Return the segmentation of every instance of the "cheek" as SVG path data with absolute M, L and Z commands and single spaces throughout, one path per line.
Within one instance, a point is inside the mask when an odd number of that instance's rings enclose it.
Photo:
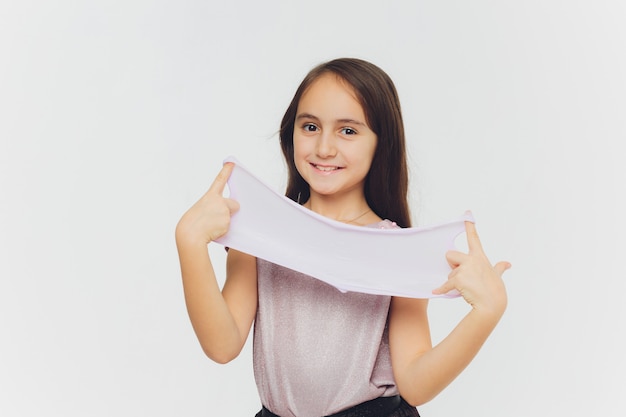
M 364 161 L 366 161 L 364 169 L 366 171 L 366 175 L 370 171 L 374 157 L 376 149 L 376 144 L 373 145 L 373 146 L 369 148 L 367 154 L 367 158 L 363 158 Z
M 377 140 L 374 140 L 372 144 L 370 146 L 367 153 L 369 157 L 369 163 L 371 166 L 371 162 L 373 161 L 374 156 L 376 152 L 377 146 Z
M 295 165 L 296 169 L 301 173 L 301 169 L 304 162 L 304 158 L 305 158 L 307 154 L 307 150 L 302 141 L 298 140 L 294 134 L 293 145 L 293 158 Z
M 296 134 L 294 132 L 293 139 L 293 147 L 294 155 L 301 154 L 305 151 L 305 145 L 304 147 L 305 142 Z
M 296 167 L 299 171 L 301 167 L 304 156 L 301 147 L 295 146 L 295 144 L 294 143 L 293 154 L 293 160 Z

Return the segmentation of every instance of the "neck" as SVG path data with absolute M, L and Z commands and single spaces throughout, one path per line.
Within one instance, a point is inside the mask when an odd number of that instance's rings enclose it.
M 330 197 L 326 196 L 312 194 L 311 197 L 303 206 L 319 214 L 332 219 L 349 224 L 363 225 L 377 221 L 377 217 L 372 211 L 368 205 L 364 197 L 358 198 L 338 198 L 335 196 Z

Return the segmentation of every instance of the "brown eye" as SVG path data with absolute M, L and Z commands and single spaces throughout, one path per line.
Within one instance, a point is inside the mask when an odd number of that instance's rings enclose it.
M 303 126 L 303 130 L 304 130 L 307 132 L 313 132 L 317 131 L 317 126 L 316 126 L 313 124 L 308 123 Z
M 357 133 L 354 129 L 347 127 L 341 129 L 341 132 L 346 135 L 353 135 Z

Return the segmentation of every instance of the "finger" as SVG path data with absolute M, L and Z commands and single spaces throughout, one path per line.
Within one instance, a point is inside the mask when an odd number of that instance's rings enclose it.
M 451 281 L 446 281 L 446 283 L 445 283 L 439 287 L 433 290 L 432 289 L 432 294 L 436 295 L 440 295 L 445 294 L 453 290 L 455 288 L 454 287 L 451 283 Z
M 235 200 L 227 198 L 224 199 L 224 200 L 228 208 L 231 215 L 239 210 L 240 206 L 238 202 Z
M 494 269 L 499 276 L 502 276 L 504 272 L 510 268 L 511 268 L 511 264 L 508 262 L 502 261 L 504 262 L 498 262 L 494 267 Z
M 461 252 L 453 250 L 449 250 L 446 254 L 446 259 L 448 263 L 451 268 L 455 268 L 460 265 L 467 256 L 468 255 Z
M 483 251 L 481 243 L 474 223 L 469 221 L 465 221 L 465 227 L 468 245 L 469 250 L 470 252 L 479 251 Z
M 234 163 L 229 163 L 224 164 L 221 170 L 210 187 L 208 192 L 212 193 L 216 193 L 222 195 L 223 192 L 229 178 L 234 168 Z

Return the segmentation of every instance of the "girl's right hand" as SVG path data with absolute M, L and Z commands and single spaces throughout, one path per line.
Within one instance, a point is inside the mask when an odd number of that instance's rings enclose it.
M 222 196 L 225 187 L 234 167 L 234 163 L 226 163 L 221 170 L 208 190 L 182 217 L 178 223 L 176 229 L 176 240 L 180 242 L 182 240 L 189 243 L 194 243 L 199 242 L 206 244 L 217 239 L 226 233 L 229 228 L 231 215 L 239 209 L 239 205 L 237 201 Z

